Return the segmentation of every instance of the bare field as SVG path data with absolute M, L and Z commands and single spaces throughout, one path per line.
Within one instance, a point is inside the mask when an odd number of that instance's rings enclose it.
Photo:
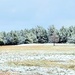
M 30 45 L 21 45 L 15 46 L 17 45 L 13 46 L 0 46 L 0 75 L 75 75 L 75 45 L 61 45 L 56 44 L 56 46 L 55 46 L 48 44 L 39 44 L 33 45 L 34 44 Z

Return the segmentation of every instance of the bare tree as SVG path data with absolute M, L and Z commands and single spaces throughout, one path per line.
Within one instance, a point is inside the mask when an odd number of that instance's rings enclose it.
M 51 40 L 54 46 L 55 46 L 55 43 L 59 42 L 59 36 L 54 32 L 52 36 L 51 35 Z

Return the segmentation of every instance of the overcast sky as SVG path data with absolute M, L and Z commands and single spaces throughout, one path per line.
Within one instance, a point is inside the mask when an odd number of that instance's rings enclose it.
M 67 27 L 73 25 L 75 25 L 75 0 L 0 0 L 0 31 L 4 31 L 17 30 L 28 28 L 36 27 L 38 25 L 45 27 L 43 28 L 47 28 L 51 25 L 55 25 L 55 27 L 59 28 L 63 25 Z

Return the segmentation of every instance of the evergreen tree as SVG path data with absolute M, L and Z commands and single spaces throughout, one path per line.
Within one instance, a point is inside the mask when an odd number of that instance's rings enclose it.
M 36 34 L 38 41 L 38 43 L 47 43 L 48 41 L 47 32 L 43 27 L 39 26 L 37 26 L 36 29 Z
M 62 43 L 66 43 L 67 41 L 67 37 L 68 33 L 66 28 L 63 26 L 62 27 L 59 32 L 59 42 Z

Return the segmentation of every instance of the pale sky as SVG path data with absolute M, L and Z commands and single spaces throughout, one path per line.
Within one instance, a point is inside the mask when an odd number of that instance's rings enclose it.
M 28 28 L 32 28 L 37 26 L 38 25 L 45 27 L 43 28 L 47 28 L 51 25 L 55 25 L 56 28 L 59 28 L 64 25 L 65 26 L 67 27 L 73 25 L 75 26 L 75 0 L 0 0 L 0 31 L 4 31 L 17 30 Z

